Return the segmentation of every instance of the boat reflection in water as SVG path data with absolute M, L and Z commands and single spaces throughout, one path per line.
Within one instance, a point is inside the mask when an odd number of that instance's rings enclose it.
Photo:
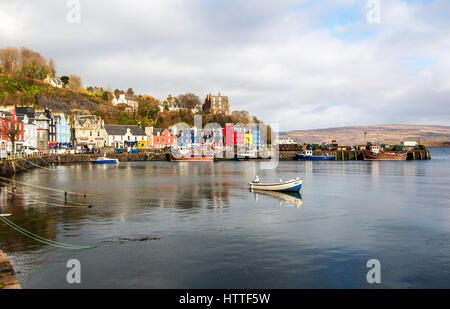
M 280 202 L 280 207 L 282 206 L 283 202 L 285 202 L 294 206 L 298 208 L 302 208 L 303 206 L 302 194 L 295 192 L 291 192 L 267 191 L 258 190 L 252 189 L 254 190 L 250 190 L 254 195 L 256 201 L 258 201 L 259 197 L 259 195 L 268 196 L 278 199 Z

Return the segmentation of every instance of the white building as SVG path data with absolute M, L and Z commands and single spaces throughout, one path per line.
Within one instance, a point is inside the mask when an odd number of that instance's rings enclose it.
M 279 144 L 282 145 L 289 145 L 296 144 L 296 143 L 293 139 L 289 138 L 284 138 L 286 139 L 279 139 Z
M 137 126 L 115 125 L 105 125 L 106 139 L 106 146 L 110 147 L 119 148 L 135 147 L 140 148 L 146 148 L 148 143 L 147 142 L 147 135 L 145 131 L 141 127 Z
M 50 84 L 52 86 L 56 88 L 63 88 L 63 84 L 60 78 L 55 77 L 51 78 L 48 74 L 47 76 L 44 80 L 44 82 L 46 82 Z
M 119 98 L 115 98 L 117 97 L 114 95 L 113 96 L 112 102 L 113 106 L 120 105 L 118 104 L 123 104 L 130 107 L 132 110 L 133 111 L 137 111 L 138 109 L 138 99 L 134 96 L 124 94 L 120 94 Z
M 419 144 L 417 142 L 413 141 L 406 141 L 402 142 L 402 145 L 408 147 L 415 147 Z
M 24 115 L 24 120 L 23 118 L 24 126 L 24 146 L 30 146 L 34 148 L 37 148 L 37 128 L 36 124 L 35 119 L 29 119 L 27 115 Z

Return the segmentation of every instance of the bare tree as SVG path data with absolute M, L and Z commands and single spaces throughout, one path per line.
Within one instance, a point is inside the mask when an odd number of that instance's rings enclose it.
M 70 89 L 75 90 L 80 90 L 82 87 L 82 82 L 80 77 L 76 75 L 71 75 L 69 81 L 68 85 Z
M 183 95 L 179 95 L 177 99 L 179 103 L 181 108 L 185 110 L 189 110 L 191 111 L 196 108 L 196 109 L 201 110 L 201 102 L 200 98 L 196 95 L 192 93 L 188 93 Z
M 14 47 L 10 47 L 0 50 L 0 58 L 1 64 L 6 73 L 12 73 L 19 68 L 20 58 L 20 51 L 18 48 Z
M 20 125 L 18 122 L 11 120 L 7 122 L 7 135 L 12 145 L 12 150 L 14 154 L 15 152 L 15 148 L 16 140 L 17 142 L 21 130 L 20 129 Z

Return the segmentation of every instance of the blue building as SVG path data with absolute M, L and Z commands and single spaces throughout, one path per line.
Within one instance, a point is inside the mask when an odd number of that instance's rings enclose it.
M 258 125 L 255 124 L 252 131 L 253 135 L 253 145 L 259 147 L 261 143 L 261 138 L 259 129 Z
M 71 146 L 71 129 L 63 113 L 59 114 L 54 114 L 54 118 L 56 125 L 56 137 L 57 147 L 60 148 L 70 148 Z

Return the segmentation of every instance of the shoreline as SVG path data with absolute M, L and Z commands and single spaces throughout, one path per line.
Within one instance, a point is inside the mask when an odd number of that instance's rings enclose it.
M 1 250 L 0 251 L 0 290 L 3 289 L 21 289 L 21 287 L 17 280 L 15 271 L 14 270 L 7 255 Z
M 2 160 L 0 163 L 0 177 L 10 177 L 35 168 L 75 163 L 85 163 L 102 156 L 102 154 L 63 154 L 61 155 L 50 155 L 33 157 L 19 158 L 8 160 Z M 113 159 L 117 159 L 121 162 L 133 162 L 170 161 L 169 154 L 164 152 L 145 152 L 141 153 L 122 153 L 118 154 L 114 153 L 106 155 Z M 336 151 L 335 156 L 335 161 L 363 161 L 362 154 L 360 151 Z M 408 153 L 408 160 L 430 160 L 430 155 L 429 150 L 417 150 Z M 279 161 L 295 161 L 298 150 L 279 151 Z M 221 160 L 216 160 L 221 162 L 226 161 L 239 161 L 235 159 L 225 159 Z M 250 160 L 247 162 L 255 162 L 258 160 Z

